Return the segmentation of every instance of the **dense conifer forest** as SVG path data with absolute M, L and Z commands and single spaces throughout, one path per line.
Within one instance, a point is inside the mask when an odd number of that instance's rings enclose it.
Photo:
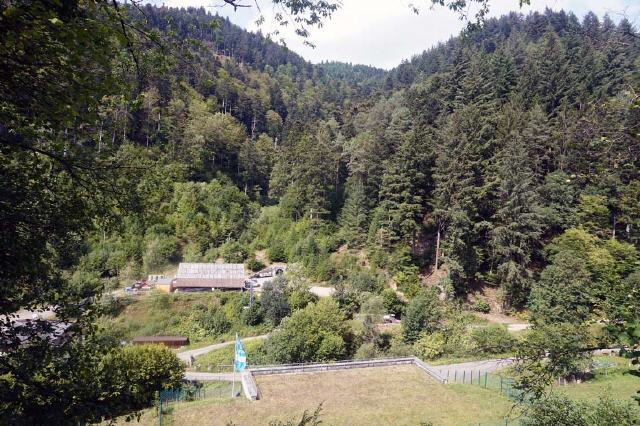
M 335 62 L 313 64 L 259 33 L 250 33 L 204 10 L 145 6 L 138 9 L 81 2 L 79 9 L 57 4 L 55 14 L 44 8 L 4 8 L 0 23 L 8 37 L 0 41 L 0 139 L 0 231 L 0 310 L 6 326 L 19 309 L 55 305 L 58 317 L 92 329 L 95 319 L 105 313 L 99 294 L 182 261 L 214 262 L 218 259 L 260 267 L 259 252 L 271 261 L 298 263 L 306 280 L 336 286 L 335 306 L 320 302 L 314 309 L 350 317 L 361 308 L 358 291 L 382 296 L 386 311 L 402 314 L 402 304 L 387 287 L 396 285 L 407 303 L 408 322 L 438 299 L 470 305 L 476 293 L 491 288 L 498 295 L 491 310 L 509 313 L 528 312 L 534 326 L 578 327 L 597 320 L 620 325 L 640 316 L 640 35 L 628 21 L 551 11 L 489 19 L 480 29 L 465 32 L 388 70 Z M 0 408 L 20 411 L 26 421 L 66 413 L 67 418 L 97 420 L 143 408 L 149 398 L 100 407 L 98 402 L 122 393 L 107 370 L 122 367 L 116 354 L 97 373 L 88 367 L 116 338 L 99 334 L 67 347 L 20 346 L 20 332 L 5 326 L 2 335 L 14 352 L 0 360 Z M 335 325 L 344 345 L 328 359 L 353 356 L 357 349 L 348 332 Z M 405 330 L 405 343 L 415 342 L 438 318 L 419 318 L 416 330 Z M 25 402 L 37 394 L 38 373 L 48 377 L 45 402 Z M 97 405 L 74 405 L 61 382 Z M 39 372 L 46 361 L 60 357 L 70 361 L 52 371 Z M 84 389 L 87 371 L 103 382 L 104 388 Z M 292 354 L 283 354 L 278 361 L 301 361 Z M 286 329 L 275 337 L 287 341 Z M 275 327 L 283 315 L 273 314 Z M 615 342 L 615 333 L 601 341 Z M 291 316 L 304 318 L 304 309 Z

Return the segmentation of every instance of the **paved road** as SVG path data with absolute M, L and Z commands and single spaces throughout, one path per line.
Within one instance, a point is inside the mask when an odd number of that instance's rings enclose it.
M 515 358 L 506 358 L 502 359 L 493 359 L 445 365 L 432 366 L 432 368 L 438 372 L 442 377 L 447 377 L 447 371 L 450 377 L 455 373 L 460 374 L 464 371 L 468 372 L 473 371 L 476 375 L 479 371 L 480 374 L 493 372 L 506 367 L 510 365 L 514 362 Z
M 211 351 L 223 348 L 230 345 L 235 344 L 235 340 L 216 344 L 209 345 L 201 348 L 184 351 L 177 354 L 179 359 L 185 361 L 188 365 L 191 361 L 191 357 L 196 358 Z M 249 337 L 240 340 L 243 342 L 267 338 L 268 335 L 264 335 Z

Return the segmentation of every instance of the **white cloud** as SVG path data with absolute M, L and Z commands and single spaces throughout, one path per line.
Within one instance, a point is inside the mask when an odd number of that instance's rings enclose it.
M 372 65 L 385 68 L 391 68 L 406 59 L 458 34 L 464 25 L 454 13 L 442 7 L 429 9 L 430 0 L 413 0 L 416 4 L 423 5 L 421 14 L 417 15 L 411 11 L 407 0 L 391 2 L 387 0 L 343 0 L 343 5 L 321 29 L 312 29 L 310 39 L 316 45 L 315 49 L 305 46 L 302 39 L 294 34 L 293 28 L 281 28 L 272 20 L 272 9 L 269 0 L 261 0 L 262 10 L 267 21 L 260 27 L 264 34 L 278 28 L 289 47 L 314 63 L 331 60 Z M 499 16 L 514 10 L 526 14 L 534 10 L 542 11 L 547 7 L 555 10 L 573 11 L 579 18 L 590 10 L 601 16 L 608 12 L 615 20 L 625 13 L 632 23 L 640 19 L 640 2 L 634 0 L 531 0 L 532 6 L 518 7 L 518 0 L 491 0 L 491 16 Z M 252 31 L 258 30 L 254 22 L 258 15 L 255 9 L 241 9 L 234 13 L 232 8 L 213 7 L 222 4 L 222 0 L 164 0 L 165 5 L 175 7 L 204 6 L 213 13 L 218 12 L 227 16 L 235 23 Z

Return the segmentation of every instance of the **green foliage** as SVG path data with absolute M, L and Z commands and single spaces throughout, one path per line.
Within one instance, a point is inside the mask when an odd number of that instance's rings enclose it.
M 421 292 L 422 286 L 419 277 L 416 271 L 412 270 L 405 270 L 407 271 L 402 271 L 395 275 L 393 278 L 398 287 L 398 289 L 404 293 L 410 300 L 415 297 Z
M 640 410 L 627 402 L 613 399 L 608 395 L 601 396 L 597 401 L 590 402 L 586 401 L 574 401 L 566 396 L 553 394 L 546 398 L 536 401 L 531 407 L 526 410 L 526 416 L 522 419 L 521 423 L 528 426 L 575 425 L 587 426 L 614 425 L 631 425 L 636 424 L 640 418 Z
M 383 301 L 384 307 L 387 313 L 396 315 L 397 318 L 401 317 L 405 309 L 405 305 L 394 290 L 389 288 L 385 288 L 381 294 Z
M 420 337 L 414 344 L 414 350 L 419 359 L 434 359 L 440 356 L 444 353 L 446 340 L 445 336 L 440 332 L 435 332 L 430 334 L 423 333 Z
M 442 315 L 440 304 L 436 290 L 432 288 L 428 288 L 421 293 L 409 302 L 405 314 L 402 319 L 403 335 L 405 343 L 411 343 L 415 342 L 423 331 L 430 333 L 434 332 L 439 328 Z
M 491 307 L 488 301 L 484 299 L 478 299 L 474 302 L 473 307 L 472 307 L 474 311 L 484 313 L 488 313 L 491 311 Z
M 349 348 L 346 341 L 350 333 L 337 303 L 328 297 L 294 312 L 287 318 L 280 325 L 271 335 L 266 343 L 268 351 L 277 362 L 288 363 L 337 360 L 343 359 L 349 355 Z
M 286 291 L 286 281 L 281 277 L 277 277 L 273 280 L 269 281 L 264 284 L 261 299 L 261 304 L 265 318 L 275 326 L 281 323 L 279 322 L 290 313 L 290 308 Z
M 228 263 L 243 263 L 247 257 L 247 252 L 245 248 L 241 244 L 236 241 L 232 241 L 224 244 L 220 247 L 220 254 L 224 260 Z
M 185 369 L 184 365 L 177 357 L 174 352 L 162 345 L 143 345 L 141 346 L 127 346 L 105 357 L 103 362 L 105 374 L 109 375 L 116 387 L 112 391 L 120 393 L 121 397 L 134 407 L 140 409 L 150 405 L 154 399 L 156 392 L 163 389 L 180 388 Z
M 245 266 L 251 271 L 256 272 L 261 270 L 264 269 L 266 265 L 254 257 L 251 257 L 246 261 Z
M 587 350 L 588 340 L 588 334 L 585 328 L 568 323 L 557 323 L 543 326 L 534 327 L 517 347 L 516 356 L 517 361 L 514 367 L 516 374 L 516 386 L 524 391 L 521 398 L 532 398 L 537 401 L 542 397 L 555 379 L 562 378 L 582 372 L 589 364 L 590 354 Z
M 491 326 L 471 328 L 469 335 L 469 345 L 472 353 L 481 354 L 497 354 L 509 352 L 514 349 L 517 340 L 508 332 L 506 328 L 500 325 L 489 325 Z
M 559 252 L 553 259 L 552 263 L 543 271 L 539 282 L 532 291 L 530 306 L 532 313 L 532 320 L 536 323 L 556 323 L 569 322 L 577 324 L 581 324 L 589 317 L 591 302 L 590 292 L 591 280 L 584 261 L 572 251 Z

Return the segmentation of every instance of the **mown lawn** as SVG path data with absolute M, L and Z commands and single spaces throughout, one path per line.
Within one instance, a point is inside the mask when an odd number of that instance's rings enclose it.
M 467 425 L 499 421 L 507 415 L 512 405 L 509 400 L 492 391 L 469 385 L 441 385 L 433 381 L 421 370 L 413 366 L 395 366 L 330 372 L 258 377 L 257 381 L 261 396 L 259 401 L 251 402 L 243 398 L 232 400 L 198 401 L 174 405 L 170 419 L 173 425 L 225 425 L 232 421 L 237 425 L 265 425 L 275 419 L 286 420 L 293 417 L 299 418 L 305 410 L 314 411 L 319 404 L 323 404 L 321 420 L 328 425 L 417 425 L 423 422 L 431 422 L 435 425 Z M 148 411 L 142 418 L 142 424 L 157 424 L 158 419 L 153 411 Z

